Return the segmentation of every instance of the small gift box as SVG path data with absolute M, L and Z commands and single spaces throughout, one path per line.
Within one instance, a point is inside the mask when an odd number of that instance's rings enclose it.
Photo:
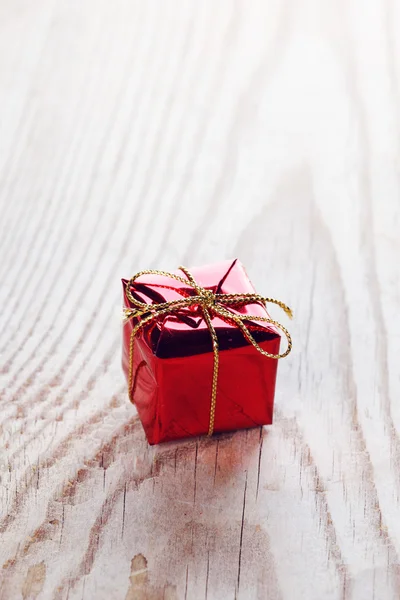
M 135 404 L 149 443 L 154 444 L 175 439 L 257 426 L 272 423 L 277 360 L 289 354 L 292 345 L 290 335 L 284 327 L 270 318 L 266 310 L 266 302 L 276 303 L 291 317 L 291 310 L 279 301 L 257 295 L 241 263 L 235 260 L 188 270 L 182 267 L 174 273 L 150 270 L 139 273 L 129 280 L 123 280 L 125 321 L 123 331 L 123 367 L 128 382 L 130 399 Z M 288 346 L 284 354 L 279 354 L 281 337 L 279 329 L 287 336 Z

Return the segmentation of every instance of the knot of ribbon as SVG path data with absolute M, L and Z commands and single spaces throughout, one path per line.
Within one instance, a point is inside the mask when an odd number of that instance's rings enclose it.
M 217 398 L 219 363 L 219 347 L 217 334 L 211 319 L 216 315 L 226 322 L 239 328 L 248 342 L 260 353 L 267 358 L 278 359 L 286 357 L 292 349 L 292 339 L 287 329 L 280 323 L 268 317 L 235 313 L 232 309 L 255 303 L 261 304 L 264 308 L 268 302 L 279 306 L 292 319 L 292 310 L 282 302 L 273 298 L 264 297 L 255 293 L 238 293 L 230 294 L 216 293 L 199 285 L 187 268 L 180 266 L 179 270 L 184 273 L 185 278 L 175 274 L 158 270 L 144 270 L 133 276 L 126 284 L 126 295 L 133 307 L 124 308 L 124 322 L 134 319 L 138 319 L 130 335 L 129 370 L 128 384 L 130 401 L 134 404 L 133 371 L 134 342 L 137 335 L 146 325 L 165 315 L 171 315 L 187 308 L 199 307 L 211 335 L 214 356 L 209 426 L 208 435 L 212 435 L 214 430 L 215 414 Z M 181 282 L 195 291 L 195 295 L 189 295 L 184 289 L 177 287 L 171 288 L 183 297 L 176 300 L 158 303 L 149 303 L 138 300 L 132 293 L 131 289 L 137 279 L 144 275 L 157 275 Z M 287 347 L 284 353 L 278 354 L 272 354 L 266 351 L 257 343 L 245 321 L 255 321 L 269 323 L 282 331 L 287 340 Z

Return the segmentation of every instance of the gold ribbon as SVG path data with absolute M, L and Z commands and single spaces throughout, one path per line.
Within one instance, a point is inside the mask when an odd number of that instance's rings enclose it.
M 133 370 L 134 344 L 137 333 L 146 325 L 164 315 L 169 315 L 188 307 L 199 306 L 211 335 L 214 355 L 211 401 L 209 427 L 208 436 L 212 435 L 214 430 L 219 364 L 219 348 L 217 335 L 212 322 L 212 316 L 218 316 L 225 321 L 240 328 L 245 338 L 254 346 L 257 351 L 267 358 L 278 359 L 286 357 L 292 349 L 292 340 L 290 334 L 284 326 L 271 318 L 252 315 L 241 315 L 233 312 L 229 309 L 254 303 L 262 304 L 265 308 L 266 303 L 272 303 L 278 305 L 292 319 L 292 311 L 288 306 L 276 299 L 264 297 L 254 293 L 217 294 L 200 286 L 189 271 L 181 265 L 179 269 L 185 274 L 186 279 L 176 274 L 157 270 L 145 270 L 138 273 L 129 280 L 126 286 L 126 295 L 135 308 L 124 308 L 124 315 L 125 322 L 135 318 L 139 319 L 131 332 L 129 358 L 129 372 L 128 383 L 130 400 L 134 405 Z M 139 301 L 134 297 L 130 289 L 136 280 L 143 275 L 157 275 L 165 277 L 181 282 L 195 290 L 196 294 L 172 301 L 150 304 Z M 243 321 L 258 321 L 272 324 L 284 333 L 288 344 L 286 351 L 281 354 L 271 354 L 261 348 Z M 172 288 L 178 293 L 182 293 L 181 288 Z

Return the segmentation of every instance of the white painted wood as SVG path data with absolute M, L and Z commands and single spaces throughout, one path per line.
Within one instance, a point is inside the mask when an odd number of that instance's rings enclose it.
M 201 2 L 188 1 L 21 0 L 0 4 L 0 351 L 1 355 L 0 496 L 0 599 L 150 599 L 389 600 L 400 598 L 400 385 L 398 359 L 400 349 L 399 198 L 400 5 L 396 0 Z M 148 267 L 173 269 L 179 264 L 199 264 L 239 255 L 260 293 L 281 298 L 295 309 L 293 354 L 280 364 L 274 426 L 149 448 L 128 398 L 120 367 L 119 278 Z

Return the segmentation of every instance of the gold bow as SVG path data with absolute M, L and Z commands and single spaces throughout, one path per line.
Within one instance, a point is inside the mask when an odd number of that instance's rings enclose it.
M 212 316 L 218 316 L 227 322 L 232 323 L 240 328 L 244 336 L 263 356 L 274 359 L 280 359 L 286 357 L 292 349 L 292 340 L 290 334 L 284 326 L 271 318 L 251 315 L 242 315 L 232 312 L 230 308 L 258 302 L 264 306 L 268 303 L 274 303 L 284 310 L 287 315 L 292 318 L 292 310 L 279 300 L 264 297 L 254 293 L 217 294 L 200 286 L 189 271 L 184 266 L 178 267 L 185 275 L 187 279 L 172 273 L 156 270 L 145 270 L 138 273 L 129 280 L 126 286 L 126 296 L 136 308 L 124 308 L 124 315 L 125 322 L 135 318 L 139 319 L 131 333 L 130 342 L 128 383 L 130 400 L 133 404 L 133 366 L 134 344 L 136 335 L 145 325 L 161 316 L 173 313 L 188 307 L 199 306 L 201 310 L 211 335 L 213 347 L 214 360 L 209 427 L 208 436 L 213 435 L 215 416 L 219 363 L 219 348 L 217 335 L 212 322 Z M 172 301 L 152 304 L 139 301 L 133 296 L 130 288 L 136 280 L 143 275 L 157 275 L 170 278 L 188 285 L 195 290 L 197 294 Z M 272 324 L 285 334 L 288 345 L 284 353 L 276 355 L 263 350 L 256 341 L 243 321 L 260 321 Z M 174 288 L 178 293 L 182 293 L 181 288 Z

